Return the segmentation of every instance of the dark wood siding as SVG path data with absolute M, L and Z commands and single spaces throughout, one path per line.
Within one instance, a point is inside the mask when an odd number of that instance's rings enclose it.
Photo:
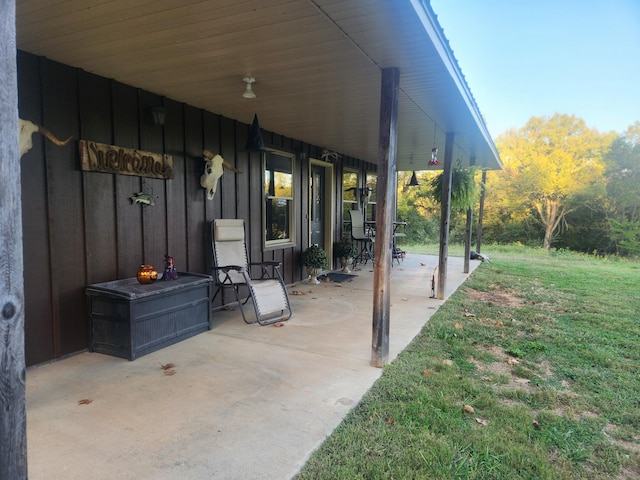
M 21 158 L 21 188 L 22 192 L 23 256 L 25 302 L 25 325 L 26 363 L 29 365 L 43 362 L 56 357 L 54 346 L 57 327 L 53 324 L 52 309 L 52 293 L 50 269 L 49 233 L 46 168 L 44 154 L 44 140 L 38 135 L 33 135 L 33 148 Z M 38 58 L 18 52 L 19 110 L 22 118 L 26 118 L 40 124 L 42 123 L 42 107 Z
M 261 155 L 244 151 L 249 125 L 86 72 L 20 51 L 18 60 L 19 105 L 20 117 L 44 125 L 60 138 L 74 137 L 67 146 L 57 147 L 35 133 L 33 149 L 22 158 L 22 170 L 26 346 L 27 364 L 32 365 L 86 349 L 88 340 L 84 289 L 89 284 L 134 276 L 140 264 L 149 263 L 162 270 L 165 253 L 174 256 L 179 271 L 211 274 L 210 223 L 214 218 L 243 218 L 247 226 L 247 243 L 252 261 L 277 260 L 283 262 L 282 273 L 288 284 L 306 277 L 299 261 L 300 252 L 308 245 L 308 189 L 309 161 L 299 156 L 300 151 L 319 159 L 322 149 L 266 130 L 263 135 L 267 147 L 294 153 L 295 227 L 295 244 L 265 250 L 263 242 L 263 168 Z M 133 176 L 81 171 L 77 143 L 79 139 L 173 155 L 174 179 L 163 180 Z M 224 172 L 214 199 L 208 200 L 200 182 L 204 167 L 202 152 L 205 148 L 220 154 L 242 173 Z M 148 108 L 157 105 L 166 107 L 165 126 L 153 124 Z M 155 206 L 132 204 L 130 197 L 140 191 L 153 195 Z M 336 229 L 341 225 L 341 193 L 338 193 Z M 345 157 L 344 162 L 365 169 L 376 168 Z M 336 171 L 336 192 L 341 192 L 341 166 Z

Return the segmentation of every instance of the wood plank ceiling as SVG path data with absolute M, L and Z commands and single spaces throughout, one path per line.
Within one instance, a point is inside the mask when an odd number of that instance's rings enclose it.
M 433 12 L 423 0 L 16 0 L 17 48 L 248 123 L 256 112 L 263 128 L 374 163 L 378 162 L 378 140 L 381 68 L 398 67 L 400 71 L 398 170 L 426 170 L 432 147 L 437 146 L 443 159 L 445 132 L 456 132 L 454 158 L 466 165 L 474 153 L 477 164 L 490 169 L 501 168 L 497 151 Z M 255 100 L 242 98 L 245 75 L 254 76 Z

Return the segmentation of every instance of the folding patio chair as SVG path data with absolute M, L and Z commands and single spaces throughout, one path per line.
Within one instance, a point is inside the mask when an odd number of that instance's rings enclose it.
M 358 210 L 349 210 L 351 221 L 351 236 L 354 241 L 356 241 L 359 246 L 359 252 L 354 259 L 354 265 L 359 261 L 366 264 L 369 259 L 373 260 L 373 246 L 375 239 L 365 226 L 364 219 L 362 212 Z
M 221 292 L 224 305 L 224 288 L 232 288 L 244 321 L 249 324 L 257 322 L 261 325 L 267 325 L 280 321 L 287 321 L 292 314 L 288 296 L 284 282 L 281 275 L 279 262 L 271 262 L 249 263 L 245 238 L 245 230 L 244 219 L 215 219 L 211 225 L 211 234 L 214 276 L 218 288 L 215 293 L 213 299 Z M 247 320 L 243 306 L 248 302 L 249 298 L 253 298 L 256 320 L 252 321 Z M 239 287 L 247 287 L 250 295 L 242 302 L 239 291 Z M 251 278 L 251 267 L 260 267 L 260 277 L 256 279 Z

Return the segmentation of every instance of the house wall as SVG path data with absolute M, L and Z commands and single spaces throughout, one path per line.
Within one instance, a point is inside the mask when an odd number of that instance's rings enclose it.
M 87 349 L 88 327 L 84 291 L 87 285 L 134 276 L 140 264 L 149 263 L 161 270 L 165 253 L 174 256 L 179 270 L 211 274 L 210 223 L 214 218 L 243 218 L 247 226 L 247 241 L 251 261 L 275 260 L 283 262 L 282 272 L 287 283 L 298 281 L 305 275 L 298 256 L 308 244 L 308 192 L 309 162 L 296 156 L 295 175 L 295 245 L 271 249 L 263 248 L 263 175 L 260 154 L 244 152 L 249 125 L 19 50 L 18 60 L 19 116 L 45 126 L 60 138 L 74 138 L 67 146 L 57 147 L 36 133 L 33 137 L 33 147 L 21 160 L 25 297 L 25 337 L 27 366 L 40 363 Z M 173 155 L 174 178 L 167 180 L 81 171 L 77 143 L 79 139 Z M 219 153 L 242 173 L 222 175 L 214 200 L 207 200 L 205 190 L 198 184 L 204 165 L 202 154 L 203 148 Z M 376 170 L 374 165 L 343 156 L 335 168 L 334 238 L 339 239 L 342 226 L 342 165 L 365 171 Z M 266 147 L 297 153 L 303 151 L 313 158 L 320 158 L 322 148 L 263 130 Z M 160 103 L 167 109 L 165 127 L 154 125 L 147 109 Z M 132 205 L 129 197 L 142 190 L 155 197 L 155 206 Z

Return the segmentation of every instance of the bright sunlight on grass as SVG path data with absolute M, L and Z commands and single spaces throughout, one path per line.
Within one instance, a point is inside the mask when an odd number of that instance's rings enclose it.
M 492 261 L 481 265 L 461 288 L 439 309 L 420 334 L 393 363 L 385 368 L 382 376 L 337 429 L 312 456 L 295 479 L 633 479 L 640 478 L 640 282 L 640 264 L 562 252 L 502 247 L 485 247 Z

